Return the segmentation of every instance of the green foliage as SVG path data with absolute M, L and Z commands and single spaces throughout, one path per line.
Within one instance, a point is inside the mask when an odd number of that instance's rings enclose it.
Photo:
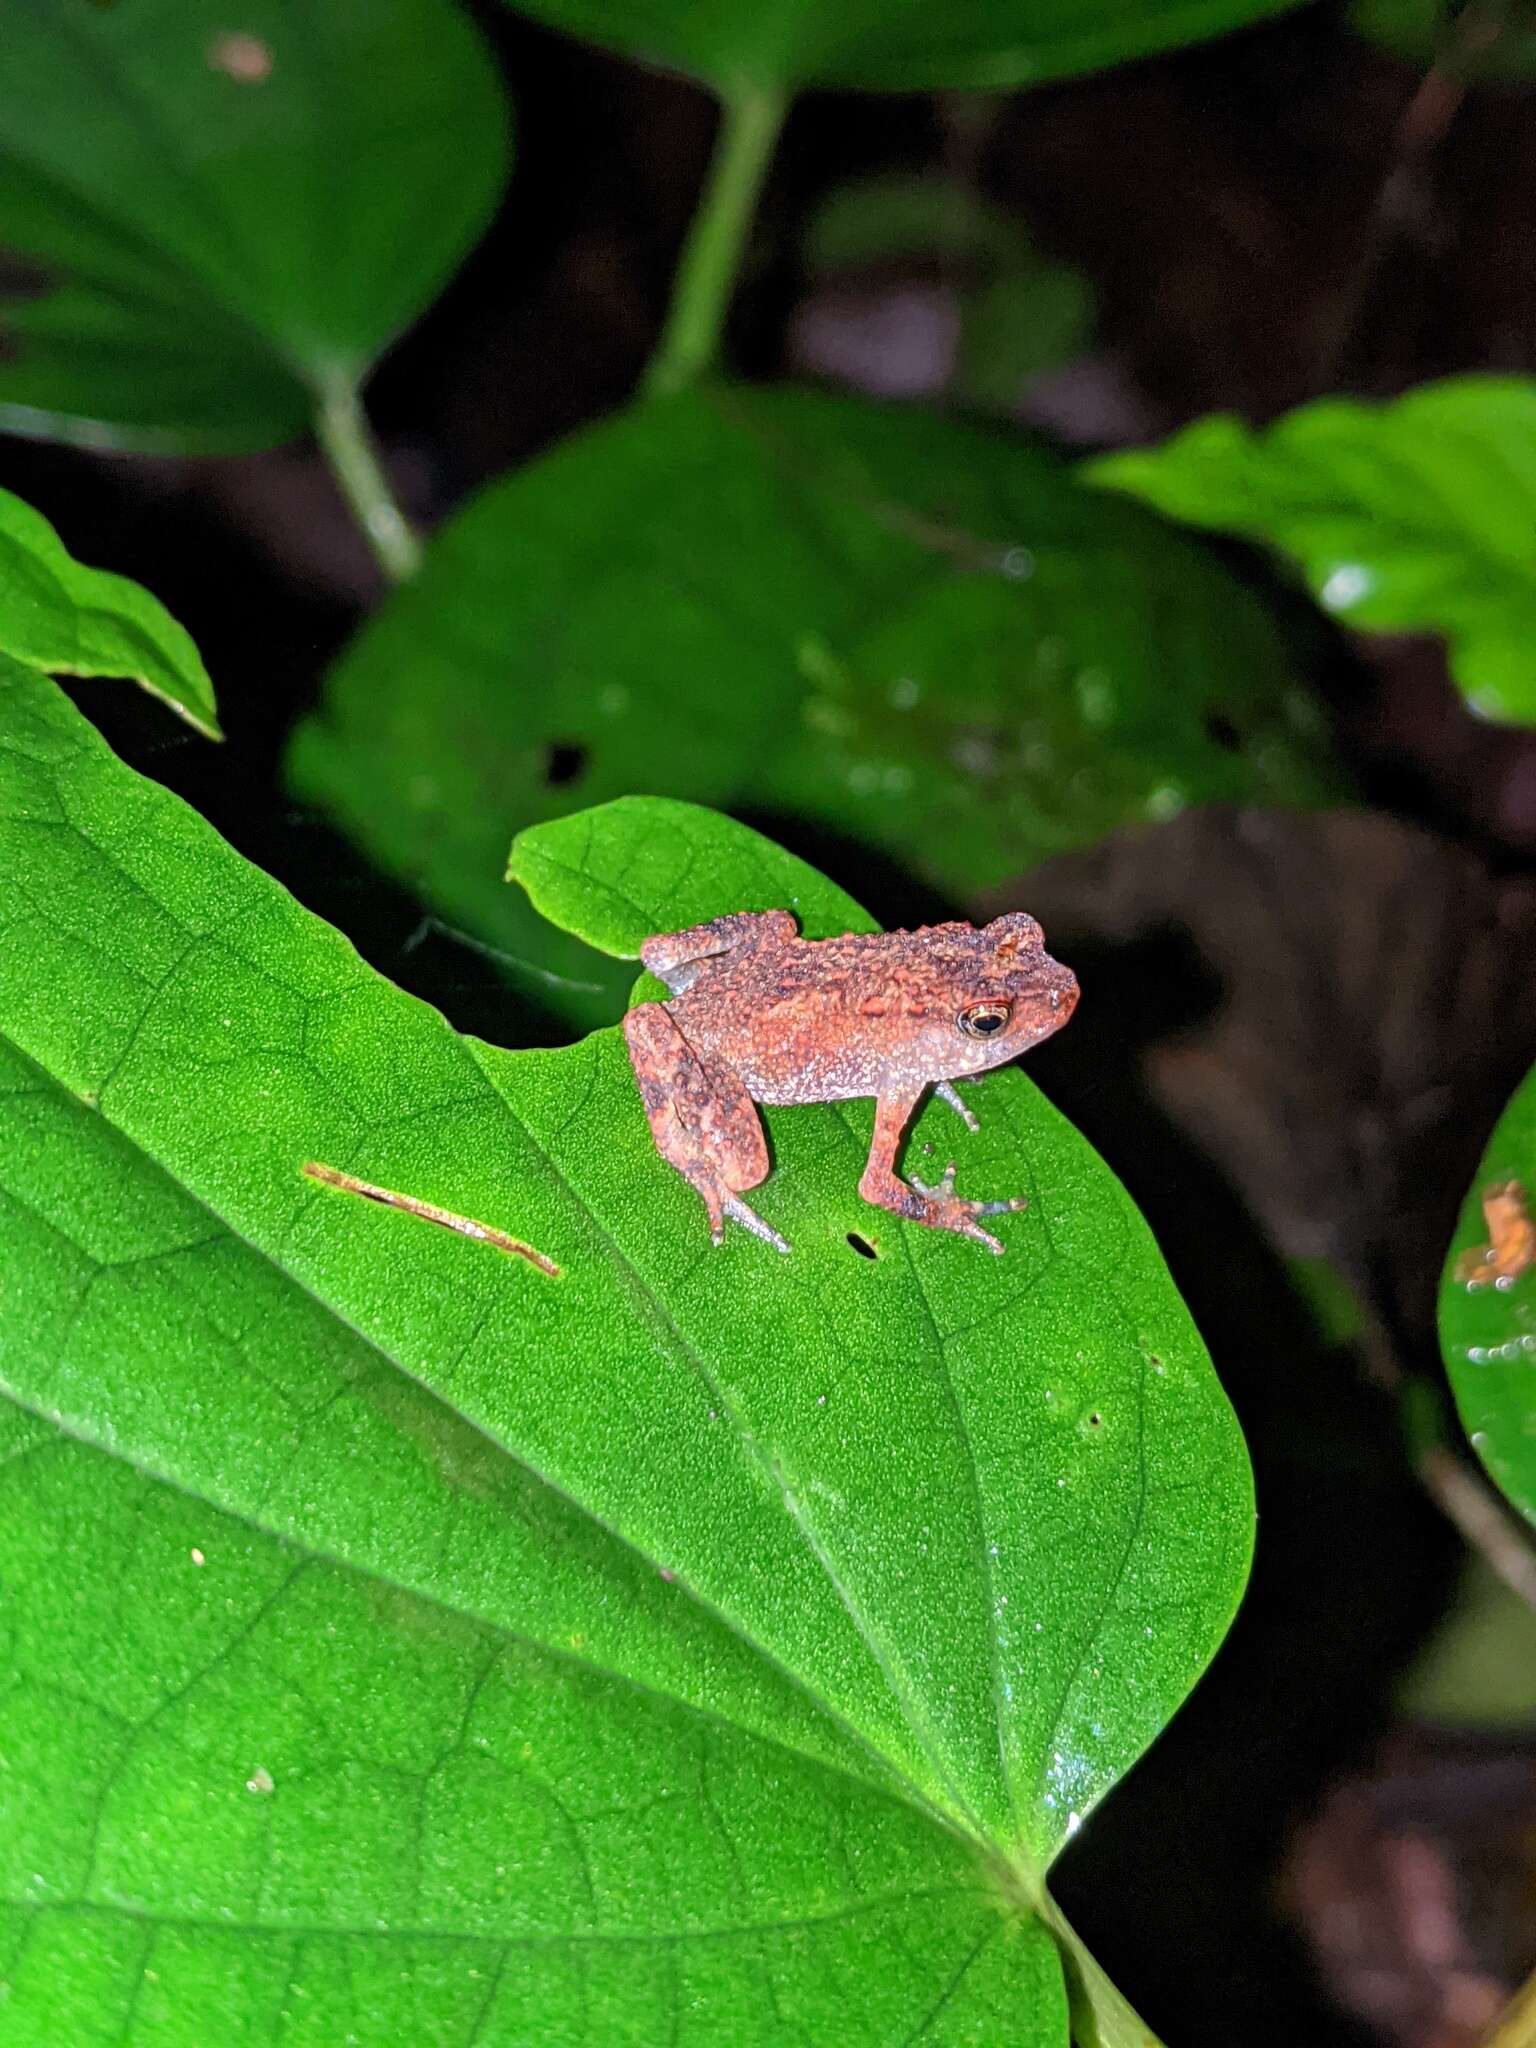
M 518 10 L 574 34 L 642 59 L 681 69 L 731 91 L 743 80 L 760 89 L 817 85 L 905 91 L 952 87 L 1014 87 L 1090 72 L 1211 37 L 1288 10 L 1297 0 L 1038 0 L 1025 11 L 1005 0 L 848 0 L 840 6 L 805 6 L 798 0 L 766 0 L 747 8 L 732 0 L 516 0 Z
M 1536 1439 L 1531 1426 L 1536 1365 L 1536 1267 L 1507 1283 L 1468 1285 L 1462 1261 L 1491 1242 L 1482 1199 L 1489 1190 L 1515 1181 L 1528 1199 L 1536 1198 L 1536 1076 L 1533 1072 L 1517 1089 L 1494 1131 L 1461 1214 L 1439 1294 L 1439 1320 L 1442 1351 L 1463 1424 L 1485 1466 L 1516 1508 L 1536 1521 Z
M 954 894 L 1000 882 L 1046 855 L 1202 800 L 1305 801 L 1339 795 L 1343 786 L 1310 725 L 1274 623 L 1210 558 L 1137 511 L 1085 490 L 1039 445 L 919 414 L 801 392 L 730 391 L 638 406 L 489 489 L 434 540 L 421 575 L 366 627 L 330 678 L 320 714 L 301 729 L 290 765 L 295 787 L 328 806 L 373 856 L 483 938 L 553 973 L 590 979 L 592 954 L 551 940 L 526 906 L 497 889 L 504 848 L 517 829 L 638 789 L 816 822 L 857 839 Z M 575 1021 L 612 1018 L 626 984 L 612 975 L 600 996 L 551 991 Z
M 1398 1699 L 1401 1710 L 1412 1718 L 1451 1727 L 1515 1733 L 1522 1738 L 1536 1721 L 1536 1611 L 1476 1553 L 1467 1558 L 1455 1601 L 1409 1673 Z
M 813 274 L 928 258 L 959 266 L 983 257 L 1002 261 L 1028 240 L 1018 222 L 1007 212 L 960 183 L 918 172 L 882 171 L 848 181 L 833 189 L 807 224 L 802 256 L 807 269 Z
M 630 797 L 527 830 L 513 843 L 507 877 L 519 883 L 541 916 L 618 960 L 638 960 L 645 939 L 663 930 L 682 930 L 718 915 L 722 903 L 742 911 L 793 910 L 804 935 L 813 938 L 878 928 L 853 900 L 830 888 L 817 870 L 740 826 L 723 829 L 715 815 L 694 805 L 666 799 Z
M 1183 522 L 1267 542 L 1294 557 L 1318 601 L 1344 624 L 1362 629 L 1437 633 L 1447 641 L 1453 674 L 1475 708 L 1491 716 L 1536 721 L 1531 647 L 1536 637 L 1536 562 L 1530 539 L 1536 524 L 1536 381 L 1515 378 L 1463 377 L 1423 387 L 1388 405 L 1329 399 L 1305 406 L 1259 434 L 1228 415 L 1202 419 L 1161 447 L 1101 457 L 1085 466 L 1089 481 L 1132 495 Z
M 0 327 L 0 428 L 113 446 L 200 449 L 266 446 L 303 430 L 322 395 L 348 390 L 431 298 L 482 228 L 503 183 L 506 156 L 504 96 L 477 35 L 454 0 L 246 0 L 225 15 L 198 0 L 131 0 L 131 4 L 12 0 L 5 10 L 0 129 L 0 244 L 41 266 L 43 293 L 10 306 Z
M 150 594 L 129 579 L 86 567 L 72 559 L 50 522 L 14 495 L 0 488 L 0 653 L 46 673 L 130 678 L 169 705 L 206 737 L 219 738 L 212 683 L 191 638 Z
M 1158 1732 L 1218 1643 L 1243 1583 L 1253 1522 L 1249 1472 L 1236 1424 L 1145 1227 L 1111 1174 L 1016 1071 L 986 1081 L 983 1136 L 958 1140 L 963 1184 L 1027 1188 L 1001 1261 L 865 1208 L 855 1191 L 870 1105 L 772 1113 L 775 1173 L 759 1200 L 796 1247 L 786 1260 L 739 1236 L 712 1253 L 694 1199 L 654 1153 L 616 1031 L 557 1052 L 510 1054 L 467 1038 L 383 980 L 167 792 L 122 768 L 51 683 L 0 660 L 0 1387 L 0 1577 L 8 1591 L 0 1903 L 7 2042 L 496 2043 L 779 2043 L 785 2039 L 1064 2042 L 1063 1948 L 1104 2043 L 1146 2038 L 1055 1921 L 1041 1879 L 1059 1845 Z M 846 927 L 859 913 L 832 886 L 722 818 L 631 803 L 523 840 L 517 862 L 547 902 L 605 943 L 771 892 L 774 869 L 812 931 Z M 515 1230 L 559 1262 L 560 1277 L 302 1178 L 318 1158 Z M 913 1140 L 958 1145 L 942 1104 Z
M 1043 256 L 1013 216 L 962 186 L 914 174 L 885 172 L 847 183 L 832 193 L 808 228 L 804 262 L 808 270 L 836 273 L 895 263 L 931 262 L 955 295 L 962 323 L 952 391 L 961 401 L 1003 411 L 1015 404 L 1026 381 L 1073 359 L 1089 345 L 1093 330 L 1093 298 L 1080 274 Z

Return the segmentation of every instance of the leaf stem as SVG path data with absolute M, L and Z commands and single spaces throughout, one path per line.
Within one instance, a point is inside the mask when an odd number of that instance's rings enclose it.
M 1484 2039 L 1483 2048 L 1529 2048 L 1536 2035 L 1536 1976 L 1532 1976 L 1520 1989 L 1496 2021 L 1492 2030 Z
M 1485 58 L 1507 30 L 1506 0 L 1470 0 L 1449 23 L 1428 69 L 1395 124 L 1387 162 L 1366 221 L 1361 248 L 1352 274 L 1326 328 L 1314 376 L 1314 390 L 1324 394 L 1339 387 L 1361 342 L 1360 327 L 1394 244 L 1411 240 L 1432 214 L 1433 196 L 1428 184 L 1432 161 L 1462 105 L 1481 58 Z
M 420 567 L 420 541 L 393 493 L 359 397 L 357 383 L 349 376 L 339 376 L 321 388 L 314 424 L 317 439 L 338 486 L 386 577 L 392 582 L 407 580 Z
M 1156 2035 L 1147 2027 L 1090 1953 L 1049 1893 L 1042 1894 L 1037 1910 L 1056 1940 L 1067 1988 L 1073 2048 L 1163 2048 Z
M 666 395 L 688 388 L 717 363 L 729 302 L 768 166 L 787 110 L 786 95 L 769 89 L 742 85 L 727 91 L 723 101 L 719 131 L 705 189 L 684 247 L 662 336 L 645 374 L 643 388 L 648 395 Z
M 1415 1472 L 1428 1494 L 1471 1549 L 1479 1554 L 1510 1590 L 1536 1611 L 1536 1554 L 1528 1532 L 1471 1465 L 1447 1445 L 1442 1400 L 1423 1385 L 1409 1380 L 1399 1392 L 1403 1430 Z
M 1369 1305 L 1369 1294 L 1363 1289 L 1359 1295 L 1363 1310 L 1361 1346 L 1370 1379 L 1393 1399 L 1408 1463 L 1419 1484 L 1461 1537 L 1517 1596 L 1536 1611 L 1536 1550 L 1530 1531 L 1504 1504 L 1493 1488 L 1462 1454 L 1460 1432 L 1450 1423 L 1446 1397 L 1440 1386 L 1407 1370 L 1387 1317 Z

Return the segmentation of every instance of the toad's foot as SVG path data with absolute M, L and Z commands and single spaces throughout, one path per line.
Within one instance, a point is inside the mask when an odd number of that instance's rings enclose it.
M 903 1219 L 964 1235 L 1000 1256 L 1005 1245 L 980 1227 L 977 1218 L 1025 1208 L 1023 1198 L 986 1202 L 964 1200 L 954 1195 L 954 1164 L 950 1161 L 940 1181 L 932 1186 L 902 1180 L 894 1171 L 894 1160 L 906 1121 L 916 1103 L 917 1095 L 904 1093 L 878 1097 L 875 1124 L 868 1161 L 858 1187 L 863 1198 Z
M 1028 1197 L 1018 1197 L 987 1201 L 966 1201 L 954 1196 L 955 1161 L 949 1161 L 939 1182 L 927 1184 L 913 1177 L 910 1184 L 928 1198 L 955 1202 L 971 1214 L 977 1216 L 1024 1211 L 1028 1206 Z
M 721 1199 L 720 1206 L 723 1214 L 740 1224 L 780 1253 L 789 1254 L 791 1247 L 783 1236 L 757 1214 L 735 1194 L 726 1194 Z M 712 1242 L 718 1247 L 723 1241 L 723 1225 L 712 1230 Z
M 955 1164 L 950 1161 L 938 1183 L 928 1184 L 914 1178 L 907 1184 L 893 1177 L 890 1187 L 877 1195 L 866 1186 L 862 1191 L 870 1198 L 909 1220 L 961 1234 L 1001 1256 L 1006 1248 L 998 1239 L 980 1227 L 978 1217 L 1021 1211 L 1028 1206 L 1026 1197 L 981 1202 L 963 1199 L 954 1194 Z

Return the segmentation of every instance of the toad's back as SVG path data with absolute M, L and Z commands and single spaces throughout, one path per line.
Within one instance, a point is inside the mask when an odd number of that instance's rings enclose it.
M 689 987 L 668 1005 L 691 1044 L 724 1059 L 739 1075 L 756 1101 L 787 1104 L 899 1092 L 976 1066 L 951 1041 L 956 1006 L 986 992 L 985 953 L 972 926 L 950 924 L 915 933 L 850 934 L 818 941 L 794 938 L 732 951 L 706 963 Z

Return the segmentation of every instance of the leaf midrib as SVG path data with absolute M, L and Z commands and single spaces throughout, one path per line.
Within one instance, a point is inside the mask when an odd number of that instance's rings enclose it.
M 268 1925 L 222 1915 L 203 1917 L 155 1912 L 110 1900 L 88 1899 L 7 1902 L 31 1915 L 92 1913 L 130 1920 L 155 1928 L 179 1929 L 199 1933 L 235 1933 L 258 1939 L 354 1939 L 471 1945 L 507 1950 L 553 1947 L 673 1947 L 695 1942 L 723 1942 L 824 1927 L 894 1906 L 930 1901 L 972 1898 L 997 1912 L 1001 1927 L 1005 1908 L 995 1892 L 980 1884 L 972 1888 L 957 1884 L 916 1887 L 866 1898 L 823 1914 L 663 1933 L 610 1934 L 590 1933 L 534 1935 L 462 1933 L 433 1929 L 285 1922 Z

